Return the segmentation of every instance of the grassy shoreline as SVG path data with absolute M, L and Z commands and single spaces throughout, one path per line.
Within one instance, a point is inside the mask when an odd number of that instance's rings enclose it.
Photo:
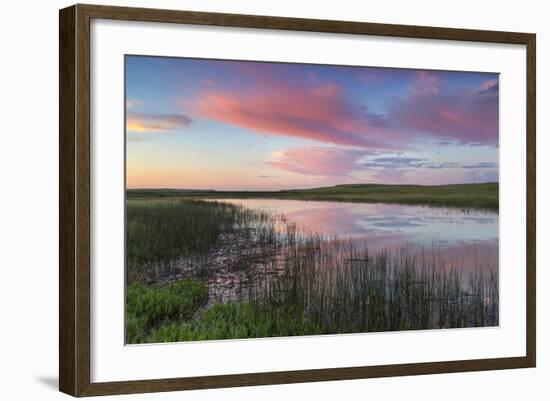
M 299 189 L 275 191 L 226 191 L 204 190 L 170 189 L 127 189 L 128 199 L 143 198 L 160 198 L 169 197 L 192 198 L 265 198 L 299 200 L 351 202 L 374 203 L 389 203 L 454 207 L 466 207 L 499 211 L 499 183 L 481 183 L 479 184 L 458 184 L 434 186 L 411 185 L 357 184 L 341 185 L 308 189 Z
M 392 256 L 384 252 L 371 255 L 367 249 L 355 249 L 351 243 L 334 235 L 329 238 L 314 232 L 301 232 L 291 223 L 270 214 L 220 202 L 181 198 L 128 199 L 127 206 L 127 265 L 126 338 L 128 343 L 136 343 L 350 333 L 363 332 L 487 326 L 498 324 L 498 277 L 492 274 L 478 274 L 463 280 L 459 271 L 444 269 L 425 255 L 403 254 Z M 222 275 L 241 273 L 242 281 L 230 282 L 234 287 L 244 284 L 242 297 L 227 301 L 212 298 L 213 286 Z M 170 272 L 180 269 L 172 263 L 178 258 L 188 262 L 189 275 L 183 278 Z M 216 259 L 227 252 L 232 253 L 236 263 Z M 229 248 L 224 248 L 222 239 L 230 235 Z M 270 251 L 262 254 L 251 252 L 258 249 Z M 163 276 L 163 269 L 171 274 Z

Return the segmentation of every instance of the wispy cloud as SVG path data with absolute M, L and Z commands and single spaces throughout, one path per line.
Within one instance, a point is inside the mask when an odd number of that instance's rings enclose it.
M 462 168 L 467 169 L 481 169 L 492 168 L 496 168 L 498 167 L 497 163 L 491 162 L 477 162 L 479 163 L 462 165 Z
M 365 168 L 384 169 L 396 170 L 397 169 L 418 169 L 420 168 L 437 169 L 451 168 L 458 167 L 459 163 L 447 162 L 436 162 L 423 158 L 417 158 L 396 156 L 394 157 L 379 157 L 371 159 L 361 163 L 361 166 Z
M 493 178 L 498 170 L 498 112 L 499 83 L 498 74 L 296 64 L 187 59 L 164 59 L 161 67 L 150 58 L 137 59 L 128 66 L 128 93 L 134 95 L 126 101 L 128 140 L 155 141 L 168 159 L 181 151 L 168 136 L 153 133 L 186 131 L 185 152 L 190 156 L 186 170 L 209 171 L 209 186 L 229 187 L 225 179 L 230 176 L 232 187 L 290 188 L 332 183 L 370 182 L 431 183 L 465 182 Z M 165 158 L 152 158 L 157 169 L 162 171 Z M 217 174 L 217 165 L 228 169 L 222 181 Z M 147 150 L 144 145 L 141 150 L 145 159 Z M 220 147 L 234 151 L 219 152 Z M 203 144 L 209 140 L 208 150 Z
M 492 80 L 487 80 L 483 82 L 480 89 L 478 93 L 483 94 L 494 94 L 499 92 L 499 84 L 498 80 L 494 79 Z
M 271 156 L 269 164 L 277 168 L 291 172 L 305 175 L 324 176 L 342 177 L 347 175 L 354 170 L 360 168 L 359 161 L 360 159 L 370 153 L 369 151 L 353 149 L 318 147 L 306 147 L 292 150 L 274 152 Z
M 162 132 L 173 131 L 190 125 L 193 121 L 188 117 L 181 114 L 156 114 L 132 112 L 127 112 L 126 117 L 126 126 L 128 131 L 143 133 L 148 132 Z
M 296 137 L 326 143 L 370 149 L 406 149 L 410 144 L 423 138 L 433 138 L 444 144 L 474 144 L 493 145 L 498 144 L 498 80 L 486 80 L 480 87 L 467 90 L 447 89 L 444 75 L 425 71 L 410 73 L 410 84 L 408 92 L 404 96 L 388 99 L 386 114 L 373 113 L 367 105 L 352 101 L 340 85 L 329 80 L 308 79 L 306 74 L 302 79 L 284 79 L 273 72 L 275 67 L 251 63 L 235 69 L 234 74 L 247 74 L 248 84 L 237 90 L 220 86 L 204 85 L 188 107 L 199 116 L 237 126 L 265 135 Z
M 371 173 L 379 179 L 391 178 L 392 181 L 403 177 L 406 173 L 450 169 L 484 170 L 497 168 L 497 164 L 492 162 L 483 162 L 468 164 L 453 162 L 435 161 L 423 158 L 391 154 L 380 156 L 379 152 L 358 149 L 319 147 L 307 147 L 273 152 L 269 164 L 279 169 L 304 175 L 331 177 L 335 178 L 349 177 L 353 174 Z
M 387 168 L 396 168 L 413 167 L 417 167 L 421 165 L 427 161 L 426 159 L 406 157 L 378 157 L 360 164 L 364 167 Z
M 425 72 L 419 72 L 417 79 L 406 96 L 394 100 L 389 106 L 388 118 L 396 127 L 423 136 L 427 136 L 450 140 L 451 139 L 463 144 L 475 143 L 488 144 L 498 143 L 498 82 L 486 82 L 477 90 L 454 92 L 445 91 L 444 86 L 438 76 Z
M 499 175 L 497 170 L 474 170 L 467 175 L 466 182 L 475 182 L 479 183 L 484 182 L 499 182 Z
M 126 108 L 129 109 L 133 108 L 135 106 L 143 103 L 142 101 L 135 99 L 131 98 L 127 98 L 126 101 Z
M 341 87 L 334 83 L 313 84 L 307 81 L 295 82 L 291 85 L 287 82 L 270 80 L 265 77 L 256 81 L 253 86 L 239 91 L 216 88 L 204 89 L 197 94 L 196 101 L 191 107 L 194 112 L 203 117 L 238 126 L 263 134 L 301 138 L 326 143 L 364 148 L 384 148 L 388 147 L 383 134 L 388 131 L 386 118 L 370 111 L 365 106 L 354 104 L 347 100 Z

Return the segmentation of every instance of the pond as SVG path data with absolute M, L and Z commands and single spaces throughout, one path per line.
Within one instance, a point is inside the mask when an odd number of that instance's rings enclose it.
M 318 232 L 330 237 L 331 235 L 350 239 L 357 248 L 367 248 L 372 253 L 382 250 L 393 252 L 406 248 L 416 254 L 423 253 L 429 257 L 436 259 L 436 266 L 459 269 L 467 274 L 478 269 L 498 271 L 499 240 L 499 218 L 498 213 L 486 210 L 450 208 L 426 206 L 374 203 L 361 203 L 268 199 L 217 199 L 217 201 L 284 216 L 290 221 L 296 223 L 299 231 L 311 231 Z
M 170 198 L 130 201 L 127 208 L 128 246 L 128 283 L 145 283 L 146 287 L 132 287 L 134 291 L 148 291 L 152 296 L 158 292 L 171 299 L 181 286 L 190 286 L 203 292 L 191 319 L 181 329 L 183 334 L 175 339 L 205 339 L 290 335 L 324 334 L 444 328 L 493 326 L 499 324 L 499 215 L 493 211 L 411 205 L 266 199 L 223 199 Z M 244 325 L 242 331 L 234 332 L 236 322 Z M 225 327 L 222 332 L 210 331 L 214 327 Z

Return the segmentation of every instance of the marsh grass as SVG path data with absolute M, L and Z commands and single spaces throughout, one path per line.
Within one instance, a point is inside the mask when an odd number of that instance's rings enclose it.
M 493 326 L 499 323 L 498 274 L 479 267 L 469 276 L 463 277 L 460 269 L 451 265 L 442 267 L 429 252 L 414 253 L 405 247 L 397 252 L 381 251 L 371 255 L 365 247 L 356 248 L 351 240 L 301 230 L 283 217 L 215 201 L 170 199 L 154 201 L 134 200 L 128 202 L 128 222 L 129 270 L 154 276 L 154 267 L 176 258 L 193 258 L 203 262 L 193 265 L 197 273 L 192 280 L 176 281 L 165 286 L 143 285 L 137 279 L 128 287 L 127 308 L 127 342 L 132 343 L 329 334 Z M 228 248 L 237 262 L 231 269 L 236 269 L 241 276 L 238 282 L 240 297 L 222 302 L 212 294 L 212 282 L 215 274 L 207 256 L 220 251 L 220 239 L 229 233 L 240 246 Z M 251 257 L 250 249 L 270 249 L 258 258 Z M 222 262 L 218 269 L 227 269 Z
M 126 211 L 126 252 L 127 280 L 128 284 L 139 281 L 145 276 L 150 276 L 155 269 L 167 265 L 175 259 L 182 258 L 203 261 L 216 245 L 221 235 L 233 232 L 237 230 L 250 238 L 253 234 L 267 236 L 262 227 L 269 218 L 267 214 L 250 210 L 242 207 L 220 202 L 208 202 L 190 199 L 182 200 L 161 200 L 128 200 Z M 198 275 L 205 273 L 199 269 L 203 267 L 199 262 Z
M 350 242 L 336 240 L 325 242 L 319 238 L 305 245 L 297 245 L 284 261 L 285 265 L 283 274 L 266 284 L 263 297 L 255 297 L 252 301 L 276 306 L 315 322 L 320 329 L 320 333 L 342 333 L 487 326 L 498 324 L 498 277 L 493 273 L 476 272 L 465 282 L 457 268 L 443 269 L 424 256 L 416 257 L 404 248 L 395 257 L 384 251 L 371 256 L 366 250 L 355 250 Z
M 217 203 L 208 203 L 199 201 L 190 200 L 186 201 L 167 202 L 157 201 L 132 201 L 128 202 L 126 213 L 127 229 L 127 262 L 130 266 L 155 262 L 165 262 L 181 256 L 205 253 L 214 245 L 220 233 L 231 228 L 237 218 L 237 208 L 227 204 Z

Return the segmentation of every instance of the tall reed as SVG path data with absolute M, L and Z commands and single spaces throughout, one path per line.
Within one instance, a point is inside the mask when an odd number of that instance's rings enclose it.
M 208 306 L 203 314 L 189 313 L 186 319 L 158 318 L 158 307 L 165 301 L 141 302 L 142 307 L 129 315 L 137 328 L 141 327 L 136 322 L 156 322 L 147 335 L 136 329 L 138 341 L 166 341 L 316 334 L 328 334 L 491 326 L 499 324 L 498 274 L 489 267 L 475 266 L 474 272 L 465 277 L 459 267 L 441 265 L 432 252 L 414 252 L 405 247 L 396 251 L 384 250 L 371 254 L 365 246 L 359 246 L 350 239 L 325 235 L 299 227 L 282 216 L 216 201 L 184 200 L 132 200 L 127 205 L 127 257 L 129 282 L 143 282 L 140 275 L 147 275 L 154 286 L 133 288 L 135 300 L 146 295 L 151 298 L 161 289 L 155 288 L 156 272 L 160 266 L 170 265 L 176 259 L 191 260 L 195 278 L 209 286 Z M 229 285 L 237 287 L 233 298 L 222 300 L 217 297 L 215 287 L 221 273 L 238 278 Z M 178 296 L 188 303 L 183 293 L 169 292 L 171 305 L 178 305 Z M 219 257 L 231 252 L 232 264 Z

